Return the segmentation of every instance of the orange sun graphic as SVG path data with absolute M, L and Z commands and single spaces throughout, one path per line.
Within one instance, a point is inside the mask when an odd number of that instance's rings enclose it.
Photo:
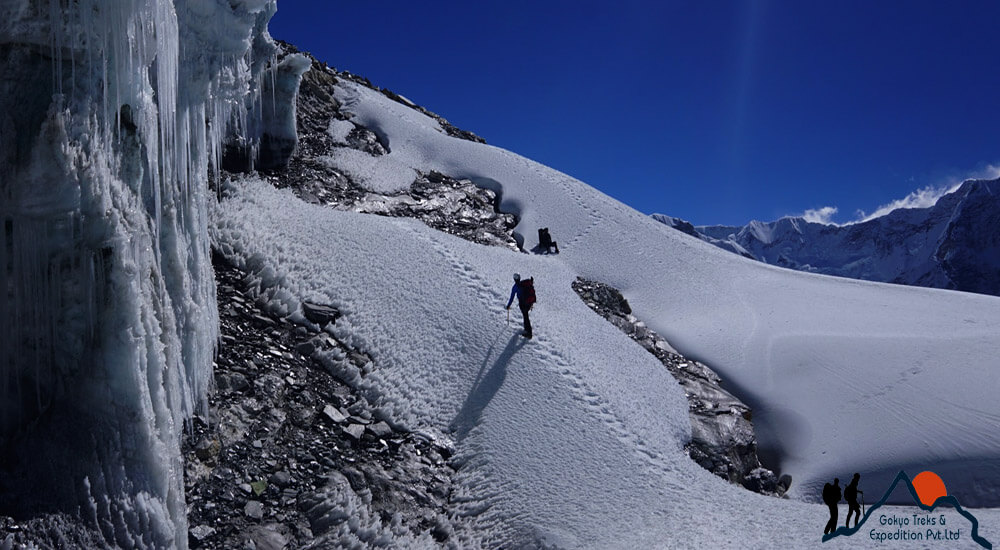
M 932 506 L 939 497 L 947 496 L 947 491 L 943 480 L 936 474 L 930 471 L 923 471 L 915 476 L 911 482 L 922 504 L 928 506 Z

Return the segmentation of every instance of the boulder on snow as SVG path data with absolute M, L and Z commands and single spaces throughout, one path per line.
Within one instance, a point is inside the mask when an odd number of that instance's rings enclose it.
M 327 305 L 317 304 L 309 302 L 302 302 L 302 310 L 304 315 L 309 321 L 322 326 L 335 321 L 339 318 L 340 312 L 334 307 Z

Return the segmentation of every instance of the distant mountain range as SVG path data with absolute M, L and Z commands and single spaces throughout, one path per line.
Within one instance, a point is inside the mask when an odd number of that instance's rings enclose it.
M 883 216 L 863 222 L 839 226 L 809 222 L 800 217 L 785 217 L 773 222 L 753 221 L 744 226 L 694 226 L 685 220 L 654 213 L 653 218 L 667 225 L 732 252 L 770 264 L 805 271 L 866 280 L 957 290 L 1000 296 L 1000 179 L 992 180 L 968 180 L 955 190 L 942 196 L 934 205 L 926 208 L 897 209 Z

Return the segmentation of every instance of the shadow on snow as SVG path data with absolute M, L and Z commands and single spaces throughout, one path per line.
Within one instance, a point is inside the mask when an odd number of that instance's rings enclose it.
M 511 336 L 506 346 L 495 360 L 490 368 L 486 371 L 497 343 L 505 331 L 501 331 L 496 336 L 488 349 L 470 392 L 456 418 L 451 422 L 450 427 L 454 433 L 457 441 L 463 440 L 478 422 L 483 411 L 488 405 L 499 390 L 505 380 L 507 367 L 515 353 L 524 346 L 524 340 L 517 332 Z

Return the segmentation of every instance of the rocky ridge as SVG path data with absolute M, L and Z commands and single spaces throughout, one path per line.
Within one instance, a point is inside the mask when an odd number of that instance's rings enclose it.
M 449 135 L 478 142 L 485 142 L 473 134 L 455 128 L 442 118 L 386 90 L 374 86 L 366 79 L 332 68 L 305 53 L 312 65 L 303 76 L 297 100 L 298 146 L 286 166 L 262 172 L 277 188 L 289 188 L 302 200 L 343 210 L 397 217 L 407 217 L 419 219 L 431 227 L 482 244 L 519 249 L 511 231 L 517 224 L 516 216 L 498 211 L 500 197 L 496 192 L 475 186 L 470 180 L 459 180 L 434 171 L 418 175 L 409 189 L 402 193 L 384 194 L 371 192 L 327 160 L 330 150 L 343 147 L 355 149 L 375 157 L 388 153 L 388 147 L 375 131 L 353 122 L 341 111 L 333 90 L 339 79 L 361 83 L 437 120 Z M 281 42 L 279 57 L 299 52 L 292 46 Z M 337 140 L 331 133 L 332 125 L 341 126 Z
M 314 68 L 321 67 L 327 72 L 341 78 L 363 85 L 384 95 L 390 99 L 420 112 L 436 120 L 444 132 L 453 137 L 479 143 L 486 143 L 485 139 L 470 131 L 460 129 L 438 114 L 433 112 L 386 88 L 376 86 L 368 78 L 353 74 L 347 71 L 338 70 L 326 64 L 319 61 L 309 54 L 305 53 L 313 62 Z M 281 52 L 280 57 L 293 53 L 303 53 L 293 45 L 280 40 L 276 40 Z

